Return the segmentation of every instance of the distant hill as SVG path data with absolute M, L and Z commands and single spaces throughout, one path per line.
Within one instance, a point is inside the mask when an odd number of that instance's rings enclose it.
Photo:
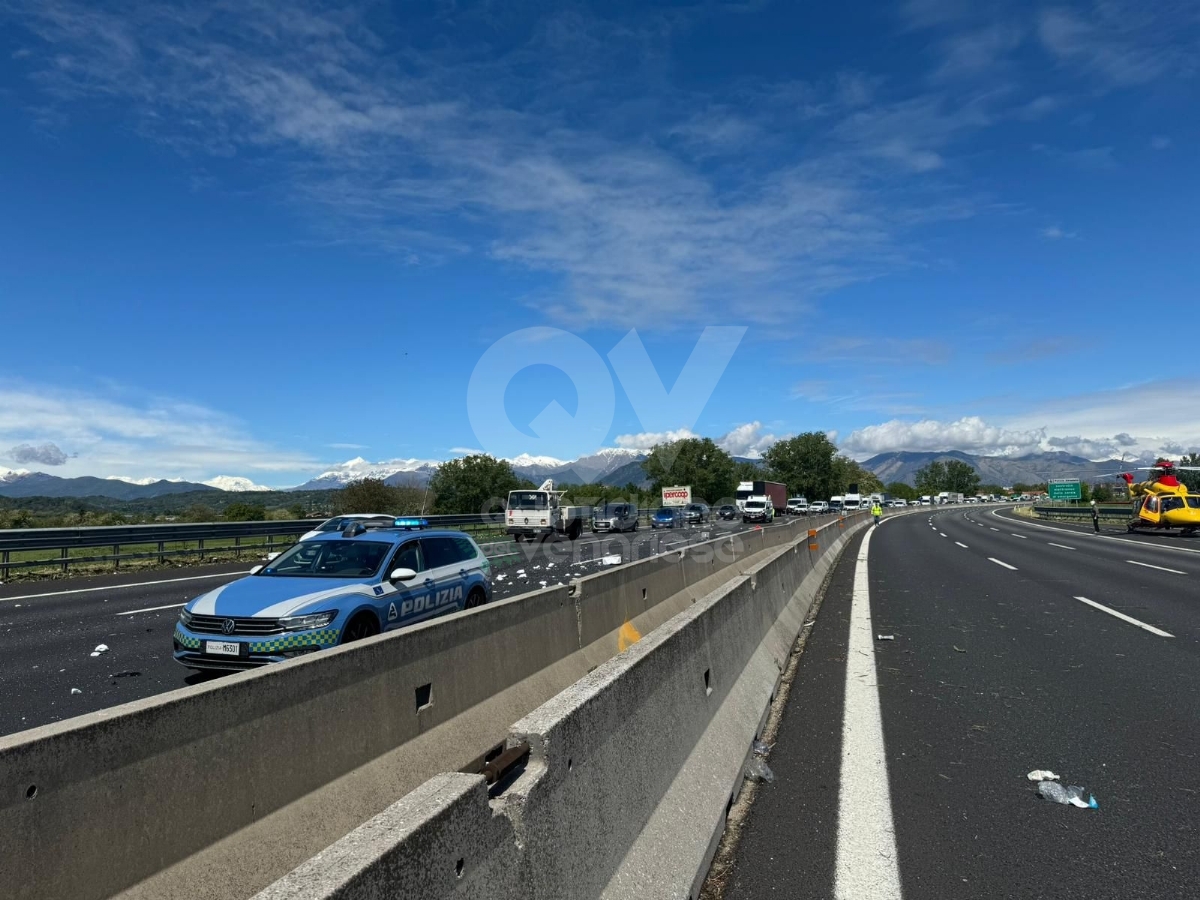
M 1109 460 L 1098 462 L 1063 452 L 1048 452 L 1015 457 L 977 456 L 960 451 L 930 452 L 898 451 L 876 455 L 861 464 L 877 475 L 885 484 L 894 481 L 914 484 L 917 470 L 934 461 L 959 460 L 972 466 L 978 472 L 983 483 L 1007 486 L 1017 483 L 1033 484 L 1056 478 L 1079 478 L 1085 481 L 1097 479 L 1101 474 L 1129 470 L 1136 466 L 1154 462 Z
M 65 478 L 38 472 L 25 473 L 13 473 L 0 478 L 0 496 L 13 498 L 36 497 L 60 498 L 67 497 L 102 497 L 120 500 L 136 500 L 168 495 L 196 492 L 226 493 L 217 488 L 192 482 L 159 480 L 145 484 L 137 484 L 115 479 L 107 479 L 88 476 Z

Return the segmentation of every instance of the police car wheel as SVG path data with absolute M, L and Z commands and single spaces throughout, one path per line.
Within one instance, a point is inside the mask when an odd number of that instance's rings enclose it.
M 342 640 L 343 644 L 355 641 L 378 634 L 380 630 L 378 622 L 374 616 L 368 613 L 360 613 L 351 620 L 344 629 Z
M 482 605 L 486 602 L 486 596 L 483 590 L 479 588 L 474 588 L 468 595 L 465 602 L 465 608 L 470 609 L 478 607 Z

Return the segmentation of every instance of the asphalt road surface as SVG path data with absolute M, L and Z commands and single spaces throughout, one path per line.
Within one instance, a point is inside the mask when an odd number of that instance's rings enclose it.
M 1200 545 L 1161 535 L 1090 534 L 1091 528 L 1047 526 L 989 509 L 957 507 L 888 520 L 854 541 L 835 568 L 792 689 L 769 762 L 778 780 L 762 786 L 745 824 L 725 898 L 1177 898 L 1198 896 L 1200 867 Z M 1096 798 L 1099 809 L 1081 809 L 1041 800 L 1027 772 L 1048 768 Z
M 0 587 L 0 734 L 8 734 L 220 677 L 185 669 L 172 659 L 172 636 L 181 606 L 196 596 L 249 573 L 250 562 L 50 581 L 10 583 Z M 749 528 L 739 522 L 654 531 L 645 526 L 624 535 L 584 535 L 580 540 L 517 545 L 518 555 L 493 562 L 494 600 L 507 598 L 700 541 Z M 102 643 L 109 649 L 94 658 L 91 654 Z M 790 520 L 777 518 L 775 528 Z

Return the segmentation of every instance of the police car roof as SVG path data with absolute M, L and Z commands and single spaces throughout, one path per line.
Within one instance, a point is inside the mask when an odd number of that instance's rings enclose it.
M 352 536 L 344 536 L 342 532 L 326 532 L 309 539 L 306 543 L 317 541 L 327 541 L 368 540 L 398 542 L 411 536 L 430 537 L 471 537 L 463 532 L 455 530 L 419 528 L 407 528 L 398 526 L 383 528 L 371 528 Z

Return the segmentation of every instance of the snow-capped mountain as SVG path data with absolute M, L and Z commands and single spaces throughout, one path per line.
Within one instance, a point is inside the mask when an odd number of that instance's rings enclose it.
M 352 482 L 366 478 L 382 479 L 389 484 L 425 484 L 435 471 L 440 462 L 415 459 L 396 459 L 378 462 L 371 462 L 362 457 L 357 457 L 323 472 L 291 490 L 312 490 L 339 489 Z
M 14 470 L 0 467 L 0 484 L 7 483 L 11 483 L 16 481 L 22 477 L 32 474 L 29 470 L 22 469 Z
M 269 487 L 257 484 L 247 478 L 238 476 L 217 476 L 201 483 L 228 492 L 267 491 L 273 490 Z

